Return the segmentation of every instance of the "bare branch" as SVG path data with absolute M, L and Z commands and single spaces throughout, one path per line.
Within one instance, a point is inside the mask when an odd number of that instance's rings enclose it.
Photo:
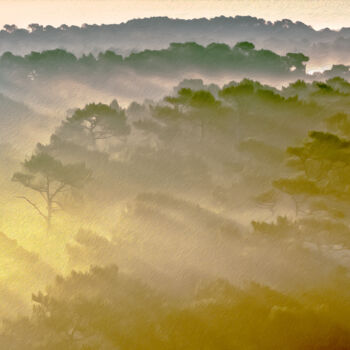
M 43 191 L 39 191 L 40 194 L 45 201 L 48 199 L 46 198 Z
M 66 185 L 64 182 L 63 184 L 56 189 L 53 193 L 50 198 L 51 198 L 52 201 L 58 193 L 62 192 L 62 191 Z
M 65 210 L 61 203 L 60 203 L 56 201 L 52 201 L 52 203 L 57 205 L 59 207 L 57 208 L 53 208 L 54 211 L 58 211 L 60 210 L 64 211 Z
M 24 196 L 17 196 L 17 198 L 20 198 L 25 200 L 26 201 L 35 208 L 38 213 L 46 220 L 47 220 L 47 216 L 43 214 L 41 210 L 39 209 L 37 205 Z

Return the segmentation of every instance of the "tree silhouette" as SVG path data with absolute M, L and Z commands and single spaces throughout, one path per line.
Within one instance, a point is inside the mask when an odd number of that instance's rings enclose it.
M 308 198 L 320 197 L 335 201 L 339 203 L 348 203 L 350 196 L 350 140 L 340 138 L 336 135 L 329 133 L 317 131 L 311 131 L 308 138 L 301 147 L 290 147 L 287 151 L 290 157 L 289 165 L 298 171 L 298 175 L 293 178 L 286 178 L 280 179 L 274 182 L 275 187 L 293 196 L 303 197 L 303 203 Z
M 82 163 L 64 165 L 61 161 L 44 152 L 38 152 L 22 163 L 23 172 L 15 172 L 11 181 L 19 182 L 24 186 L 40 194 L 45 204 L 45 210 L 41 209 L 35 202 L 25 196 L 19 196 L 32 206 L 37 212 L 46 222 L 48 232 L 50 231 L 52 216 L 56 211 L 64 209 L 58 198 L 65 192 L 69 191 L 73 188 L 81 188 L 91 175 L 91 171 L 85 167 Z
M 67 118 L 57 132 L 59 136 L 65 139 L 73 139 L 79 143 L 81 143 L 84 138 L 88 140 L 88 144 L 95 146 L 97 140 L 102 140 L 114 137 L 127 136 L 130 132 L 130 127 L 126 122 L 126 115 L 124 110 L 119 107 L 118 103 L 114 100 L 110 106 L 102 103 L 96 104 L 94 103 L 86 105 L 83 109 L 77 109 L 72 116 Z
M 186 118 L 186 119 L 198 124 L 200 132 L 200 141 L 204 143 L 205 137 L 205 133 L 208 128 L 216 123 L 218 118 L 215 116 L 220 115 L 222 119 L 226 112 L 221 106 L 221 102 L 215 98 L 211 92 L 204 90 L 195 91 L 188 88 L 182 88 L 177 93 L 177 97 L 169 96 L 165 98 L 165 101 L 173 105 L 176 112 L 177 111 L 182 111 L 186 113 L 182 115 L 182 119 L 176 118 L 182 121 Z

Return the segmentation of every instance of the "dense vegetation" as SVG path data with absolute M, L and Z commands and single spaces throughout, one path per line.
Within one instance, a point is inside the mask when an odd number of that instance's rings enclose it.
M 175 87 L 172 94 L 157 102 L 132 103 L 125 109 L 115 100 L 107 104 L 96 101 L 68 111 L 65 119 L 58 124 L 47 142 L 41 140 L 20 164 L 20 152 L 9 145 L 0 148 L 7 158 L 1 166 L 3 179 L 2 222 L 0 264 L 7 266 L 8 274 L 0 280 L 0 296 L 8 306 L 0 311 L 4 320 L 0 337 L 0 345 L 9 350 L 100 349 L 326 349 L 339 350 L 350 349 L 349 249 L 350 245 L 350 118 L 349 109 L 350 83 L 341 78 L 332 78 L 324 82 L 316 81 L 310 83 L 300 80 L 279 89 L 247 79 L 220 87 L 214 84 L 206 85 L 200 80 L 186 80 Z M 32 292 L 33 311 L 27 311 Z
M 35 71 L 39 74 L 51 72 L 55 73 L 70 72 L 78 70 L 83 71 L 93 71 L 97 69 L 102 73 L 113 69 L 133 69 L 138 72 L 158 74 L 169 74 L 181 71 L 210 71 L 221 72 L 228 71 L 270 76 L 289 76 L 302 76 L 305 72 L 305 64 L 309 58 L 300 53 L 289 53 L 285 55 L 279 55 L 269 50 L 257 50 L 251 42 L 240 42 L 232 47 L 222 43 L 212 43 L 204 47 L 194 42 L 186 43 L 171 43 L 167 49 L 159 50 L 146 50 L 123 57 L 110 50 L 100 53 L 96 57 L 91 54 L 77 57 L 73 54 L 62 49 L 58 49 L 39 52 L 32 52 L 24 56 L 18 56 L 6 51 L 1 57 L 0 62 L 3 69 L 14 68 L 24 70 Z
M 313 66 L 327 66 L 340 63 L 349 64 L 349 50 L 350 32 L 349 28 L 343 28 L 339 30 L 331 30 L 327 28 L 319 30 L 299 21 L 295 22 L 288 19 L 278 20 L 274 22 L 265 19 L 248 16 L 224 17 L 208 18 L 195 18 L 190 20 L 161 17 L 134 19 L 124 23 L 107 25 L 85 24 L 80 27 L 63 24 L 59 27 L 45 26 L 35 23 L 30 24 L 27 29 L 8 24 L 0 32 L 0 54 L 8 51 L 22 55 L 35 51 L 39 52 L 61 48 L 78 55 L 93 53 L 97 54 L 102 51 L 110 50 L 126 56 L 135 51 L 166 49 L 171 42 L 181 42 L 190 41 L 206 46 L 212 42 L 223 43 L 233 46 L 238 42 L 247 41 L 254 43 L 255 47 L 268 49 L 283 55 L 287 52 L 295 51 L 302 52 L 311 58 Z

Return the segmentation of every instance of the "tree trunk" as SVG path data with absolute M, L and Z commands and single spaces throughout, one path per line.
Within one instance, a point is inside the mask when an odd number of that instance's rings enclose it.
M 47 194 L 46 192 L 47 198 L 47 220 L 46 218 L 47 224 L 47 233 L 48 235 L 51 227 L 52 207 L 52 200 L 50 190 L 50 180 L 48 176 L 47 177 Z
M 47 220 L 46 218 L 47 226 L 47 234 L 51 233 L 50 232 L 51 227 L 52 213 L 52 202 L 50 201 L 48 201 L 47 208 Z

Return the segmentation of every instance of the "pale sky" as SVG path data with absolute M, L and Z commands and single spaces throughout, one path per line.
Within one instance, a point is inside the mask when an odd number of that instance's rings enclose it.
M 165 16 L 181 18 L 190 18 L 223 16 L 250 15 L 271 20 L 287 18 L 294 20 L 299 20 L 312 25 L 317 29 L 327 27 L 337 29 L 343 26 L 350 26 L 350 0 L 77 0 L 0 0 L 0 28 L 5 24 L 15 24 L 20 27 L 26 27 L 31 23 L 50 24 L 56 26 L 64 23 L 69 25 L 73 24 L 78 25 L 85 23 L 107 24 L 118 23 L 137 17 Z

